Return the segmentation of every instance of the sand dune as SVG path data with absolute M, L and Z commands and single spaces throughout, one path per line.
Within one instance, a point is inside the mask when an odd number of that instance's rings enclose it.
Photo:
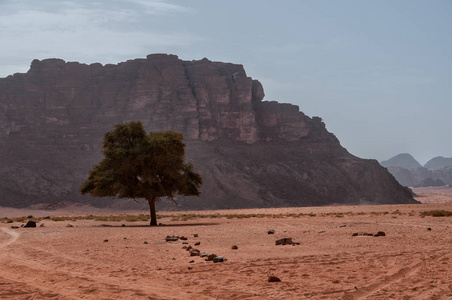
M 12 224 L 0 223 L 0 299 L 452 299 L 452 217 L 421 217 L 419 212 L 441 209 L 452 211 L 452 203 L 429 204 L 415 205 L 355 206 L 238 210 L 195 212 L 202 214 L 230 215 L 230 217 L 198 218 L 185 221 L 172 221 L 171 217 L 160 219 L 165 225 L 153 228 L 146 226 L 146 222 L 100 222 L 85 220 L 57 222 L 43 219 L 44 227 L 11 229 Z M 191 257 L 184 247 L 183 241 L 165 242 L 166 235 L 185 235 L 190 246 L 200 241 L 198 249 L 209 254 L 213 253 L 228 258 L 226 262 L 214 263 L 198 256 Z M 288 236 L 301 245 L 275 246 L 275 240 Z M 387 236 L 351 236 L 355 233 L 375 233 L 383 230 Z M 267 282 L 268 275 L 278 276 L 282 282 Z M 231 218 L 235 214 L 242 214 L 244 218 Z M 269 229 L 274 229 L 276 234 L 267 234 Z M 101 223 L 112 227 L 98 227 Z M 232 245 L 237 245 L 237 250 L 230 249 Z M 69 222 L 75 227 L 67 227 Z

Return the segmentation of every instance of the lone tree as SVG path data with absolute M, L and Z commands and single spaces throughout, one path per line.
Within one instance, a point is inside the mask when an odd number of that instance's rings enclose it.
M 152 132 L 146 133 L 141 122 L 132 122 L 116 125 L 114 130 L 105 134 L 102 153 L 106 157 L 93 167 L 88 178 L 81 187 L 81 193 L 99 197 L 140 198 L 144 198 L 149 202 L 151 220 L 150 225 L 157 225 L 155 204 L 163 196 L 173 200 L 176 194 L 187 196 L 195 195 L 199 197 L 199 189 L 202 184 L 202 177 L 193 171 L 194 167 L 191 163 L 185 163 L 185 147 L 182 134 L 170 131 L 164 132 Z

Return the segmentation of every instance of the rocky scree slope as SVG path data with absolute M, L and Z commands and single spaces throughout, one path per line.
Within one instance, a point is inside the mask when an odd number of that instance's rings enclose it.
M 88 65 L 56 59 L 34 60 L 27 74 L 15 74 L 0 80 L 0 206 L 23 207 L 37 204 L 54 207 L 72 203 L 80 203 L 121 208 L 147 208 L 146 202 L 80 196 L 78 190 L 92 166 L 102 159 L 100 151 L 103 135 L 117 123 L 140 120 L 148 131 L 174 130 L 183 133 L 187 147 L 187 159 L 193 162 L 204 179 L 201 197 L 180 198 L 177 206 L 168 201 L 161 201 L 159 209 L 201 209 L 300 206 L 372 203 L 378 204 L 399 203 L 416 203 L 408 189 L 404 188 L 375 160 L 364 160 L 353 156 L 344 149 L 334 135 L 328 132 L 320 117 L 308 118 L 294 105 L 263 101 L 264 91 L 261 83 L 247 76 L 241 65 L 203 60 L 195 61 L 182 61 L 175 55 L 153 54 L 144 59 L 137 59 L 113 65 L 92 64 Z

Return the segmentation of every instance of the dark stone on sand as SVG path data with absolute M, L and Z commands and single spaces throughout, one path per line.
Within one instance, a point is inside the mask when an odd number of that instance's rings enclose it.
M 274 234 L 275 232 L 275 230 L 271 229 L 273 230 L 270 230 L 266 233 L 270 234 Z
M 276 241 L 275 240 L 275 245 L 300 245 L 300 243 L 296 243 L 292 241 L 292 238 L 284 238 L 280 239 Z
M 231 249 L 236 250 L 238 249 L 238 246 L 237 245 L 233 245 L 231 248 Z
M 281 281 L 278 277 L 274 276 L 269 276 L 268 278 L 268 282 L 281 282 Z
M 223 262 L 226 260 L 222 257 L 220 256 L 218 256 L 214 258 L 213 261 L 214 263 Z
M 206 261 L 211 261 L 216 257 L 218 256 L 215 254 L 211 254 L 207 256 Z
M 198 242 L 195 242 L 194 245 L 196 246 L 200 245 L 200 244 L 199 240 Z
M 166 238 L 167 243 L 168 242 L 171 241 L 178 241 L 179 237 L 180 236 L 169 236 L 169 234 Z
M 35 228 L 36 226 L 36 222 L 31 220 L 29 220 L 24 226 L 23 224 L 23 228 Z
M 181 235 L 180 240 L 188 240 L 188 238 L 184 236 L 182 236 Z
M 373 235 L 374 237 L 385 236 L 386 236 L 385 232 L 381 231 L 380 231 Z

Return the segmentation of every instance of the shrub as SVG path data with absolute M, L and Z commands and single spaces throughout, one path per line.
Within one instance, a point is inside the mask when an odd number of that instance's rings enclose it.
M 431 211 L 425 211 L 420 213 L 421 217 L 429 216 L 436 217 L 447 217 L 452 216 L 452 212 L 451 211 L 439 210 L 433 210 Z

